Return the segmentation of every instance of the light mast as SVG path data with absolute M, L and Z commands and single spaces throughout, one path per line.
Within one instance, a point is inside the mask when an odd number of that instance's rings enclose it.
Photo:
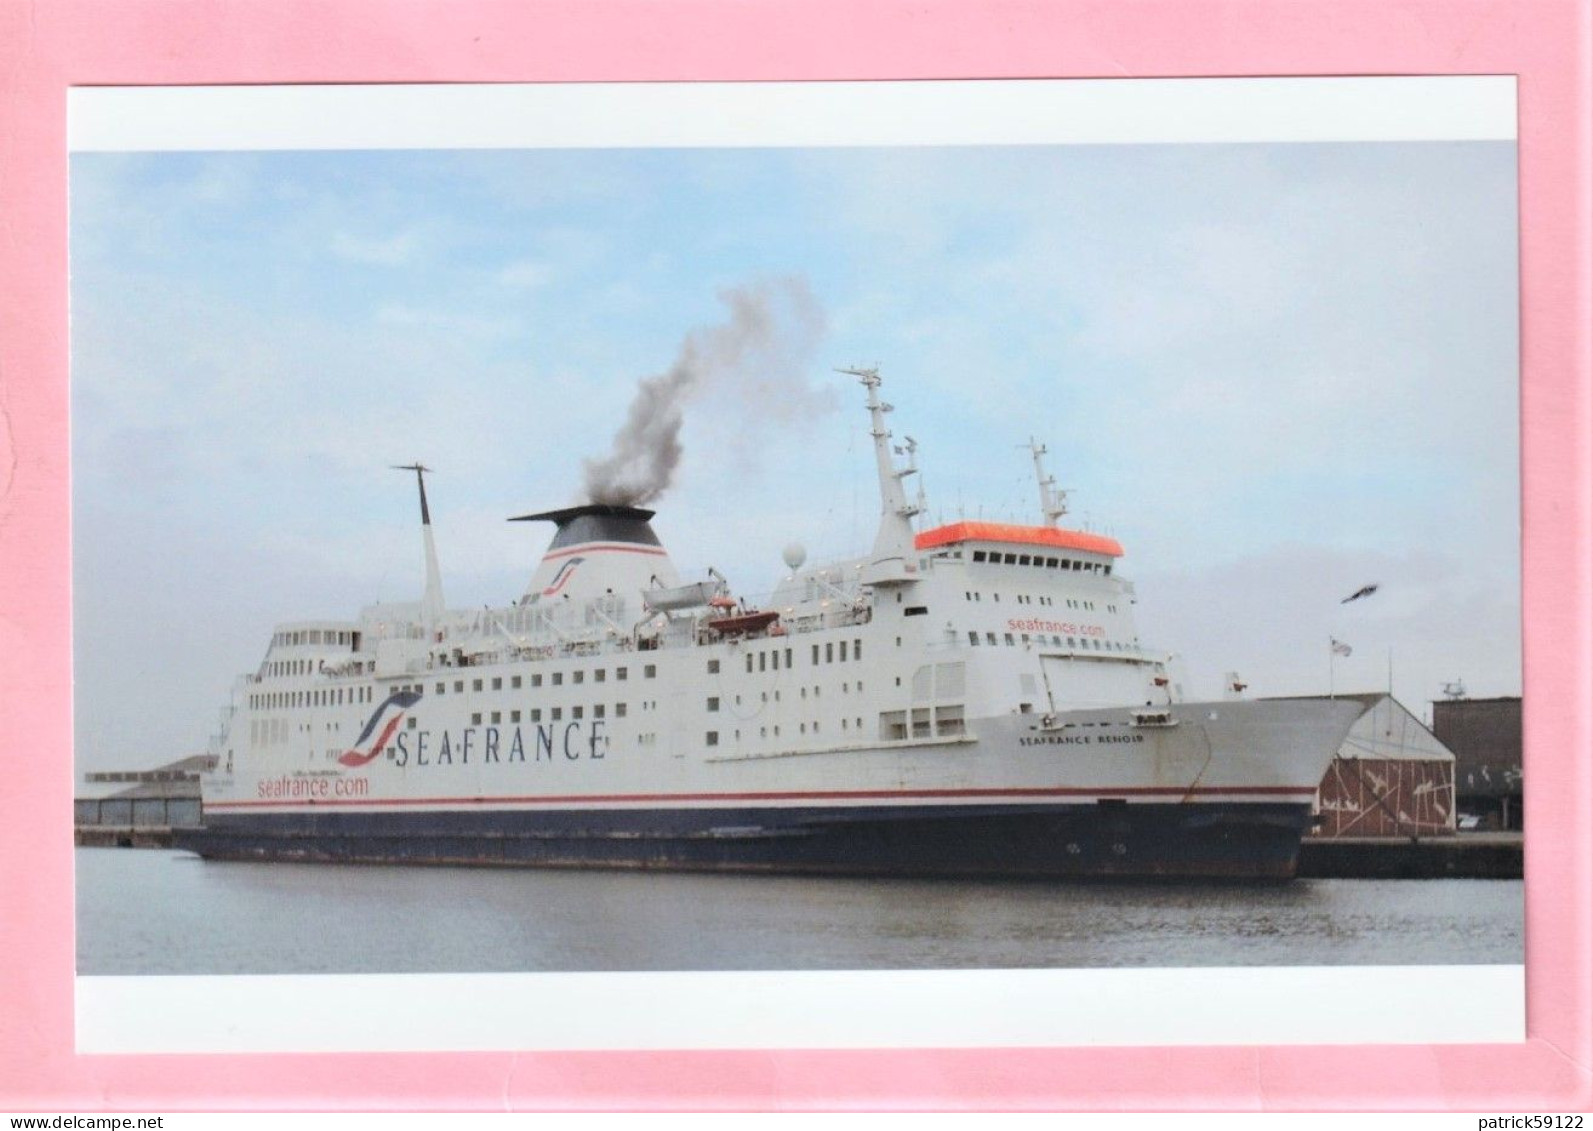
M 884 416 L 894 407 L 880 400 L 878 394 L 881 381 L 877 368 L 844 368 L 838 372 L 857 377 L 866 388 L 881 499 L 881 517 L 870 563 L 861 580 L 866 583 L 912 580 L 916 572 L 913 518 L 922 511 L 922 496 L 914 503 L 908 502 L 903 479 L 918 472 L 913 459 L 917 443 L 908 438 L 908 465 L 899 469 L 894 464 L 889 443 L 891 434 L 885 426 Z
M 437 555 L 424 482 L 424 474 L 430 470 L 417 461 L 410 465 L 394 465 L 393 470 L 415 471 L 418 484 L 426 571 L 426 585 L 421 604 L 421 616 L 428 640 L 434 640 L 439 622 L 443 619 L 445 604 Z
M 1032 455 L 1039 488 L 1041 507 L 1045 525 L 1055 527 L 1059 525 L 1059 519 L 1067 513 L 1067 489 L 1057 489 L 1055 476 L 1047 476 L 1042 459 L 1048 450 L 1045 445 L 1037 443 L 1031 435 L 1028 447 Z

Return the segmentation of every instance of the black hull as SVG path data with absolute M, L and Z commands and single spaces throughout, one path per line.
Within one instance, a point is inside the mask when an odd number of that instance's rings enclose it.
M 174 829 L 176 846 L 213 859 L 359 863 L 643 869 L 851 875 L 1079 879 L 1099 878 L 1285 880 L 1294 876 L 1301 838 L 1310 823 L 1309 806 L 1283 804 L 1089 805 L 1055 806 L 529 811 L 520 810 L 387 813 L 310 813 L 230 817 L 207 826 Z

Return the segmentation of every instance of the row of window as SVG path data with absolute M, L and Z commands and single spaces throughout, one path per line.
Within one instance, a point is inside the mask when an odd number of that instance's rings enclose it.
M 261 693 L 249 696 L 249 704 L 252 709 L 281 709 L 369 703 L 373 701 L 373 689 L 370 685 L 350 688 L 325 688 L 305 691 Z M 407 687 L 394 690 L 409 690 Z
M 278 632 L 273 635 L 271 647 L 309 645 L 351 645 L 357 633 L 344 630 L 300 630 Z
M 843 662 L 860 660 L 862 656 L 862 639 L 847 640 L 811 644 L 811 664 Z M 782 662 L 787 669 L 794 667 L 794 653 L 792 648 L 788 647 L 748 652 L 745 657 L 746 673 L 781 670 Z M 716 659 L 707 660 L 707 672 L 714 675 L 720 673 L 720 661 Z
M 322 661 L 302 660 L 271 661 L 265 665 L 265 675 L 280 677 L 311 674 L 320 669 L 316 666 Z
M 1043 646 L 1064 647 L 1064 638 L 1058 635 L 1024 634 L 1015 638 L 1013 633 L 1004 633 L 1000 640 L 995 632 L 985 632 L 983 643 L 993 646 L 1003 643 L 1008 646 L 1015 646 L 1020 643 L 1026 646 L 1033 642 Z M 1104 641 L 1098 638 L 1083 638 L 1065 637 L 1065 646 L 1070 648 L 1101 651 L 1134 652 L 1135 647 L 1116 641 Z M 968 633 L 969 644 L 975 646 L 981 645 L 981 634 L 971 629 Z
M 1055 600 L 1047 596 L 1020 595 L 1015 598 L 1018 604 L 1034 604 L 1054 606 Z M 1093 601 L 1078 599 L 1066 599 L 1066 606 L 1070 608 L 1089 610 L 1094 610 L 1096 607 Z M 965 591 L 965 602 L 982 602 L 982 591 Z M 1001 599 L 999 593 L 992 593 L 993 602 L 999 603 Z M 1107 611 L 1116 612 L 1116 605 L 1107 605 Z
M 521 723 L 523 714 L 521 709 L 507 711 L 477 712 L 471 714 L 471 726 L 484 726 L 484 720 L 493 725 L 503 724 L 506 715 L 509 725 Z M 524 722 L 539 723 L 544 719 L 544 708 L 529 708 L 524 713 Z M 598 720 L 608 718 L 606 704 L 592 704 L 591 719 Z M 547 708 L 548 721 L 555 722 L 564 721 L 563 707 Z M 628 711 L 628 703 L 618 701 L 614 706 L 613 718 L 626 718 Z M 577 705 L 570 708 L 570 720 L 581 720 L 586 717 L 584 706 Z M 408 722 L 410 729 L 416 728 L 416 721 L 412 716 Z M 642 703 L 645 710 L 649 703 Z
M 759 726 L 759 738 L 780 737 L 782 728 L 777 724 Z M 819 734 L 821 729 L 819 721 L 798 723 L 800 735 Z M 843 731 L 862 730 L 862 718 L 853 719 L 841 718 L 841 727 Z M 704 743 L 708 746 L 717 746 L 719 742 L 719 731 L 706 731 Z M 740 730 L 736 729 L 733 733 L 734 740 L 739 742 L 742 736 Z
M 481 678 L 470 680 L 472 692 L 481 692 L 488 689 L 495 691 L 504 689 L 504 677 L 493 677 L 489 680 Z M 564 686 L 566 672 L 555 671 L 545 675 L 550 686 Z M 571 685 L 584 684 L 586 673 L 581 669 L 569 673 Z M 544 686 L 544 673 L 537 672 L 529 676 L 530 687 L 537 688 Z M 604 683 L 607 679 L 607 669 L 599 668 L 592 672 L 592 683 Z M 621 666 L 614 669 L 615 681 L 628 681 L 628 667 Z M 656 677 L 656 665 L 648 664 L 643 666 L 643 678 L 651 679 Z M 509 677 L 509 689 L 522 689 L 523 677 L 519 675 Z M 465 693 L 465 680 L 455 680 L 451 685 L 454 694 Z M 435 694 L 440 696 L 448 693 L 449 685 L 439 681 L 435 686 Z
M 1112 564 L 1036 555 L 975 550 L 973 554 L 973 562 L 981 563 L 1017 565 L 1096 573 L 1109 576 Z
M 710 712 L 716 712 L 720 710 L 721 697 L 715 696 L 706 698 L 706 710 Z M 821 698 L 821 686 L 813 685 L 811 690 L 813 699 Z M 760 694 L 760 702 L 767 703 L 771 698 L 771 693 L 763 690 Z M 809 695 L 809 689 L 806 685 L 799 689 L 800 697 L 806 699 Z M 851 693 L 851 684 L 847 682 L 841 685 L 842 694 Z M 777 689 L 772 694 L 773 700 L 777 702 L 781 700 L 781 691 Z M 742 696 L 738 693 L 734 698 L 734 703 L 738 706 L 742 704 Z M 865 687 L 860 679 L 855 687 L 860 694 Z

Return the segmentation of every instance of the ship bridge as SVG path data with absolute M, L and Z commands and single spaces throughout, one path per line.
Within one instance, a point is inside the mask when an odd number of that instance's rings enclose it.
M 1111 575 L 1113 562 L 1125 554 L 1122 545 L 1115 539 L 1094 533 L 1051 526 L 1037 526 L 979 521 L 960 521 L 925 530 L 915 535 L 914 543 L 917 550 L 950 550 L 972 562 L 1036 567 Z

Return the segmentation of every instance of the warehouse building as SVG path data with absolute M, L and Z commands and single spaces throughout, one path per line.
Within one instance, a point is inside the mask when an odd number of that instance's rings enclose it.
M 1462 826 L 1516 832 L 1524 829 L 1524 810 L 1522 802 L 1523 762 L 1522 698 L 1518 696 L 1489 698 L 1450 698 L 1433 702 L 1433 731 L 1456 756 L 1456 791 Z
M 80 841 L 109 844 L 143 842 L 150 834 L 163 832 L 175 826 L 201 824 L 200 774 L 216 764 L 213 755 L 195 755 L 150 770 L 86 773 L 84 789 L 74 800 L 74 824 Z
M 1410 711 L 1387 693 L 1338 696 L 1359 700 L 1367 706 L 1333 759 L 1318 791 L 1316 837 L 1417 837 L 1453 835 L 1456 831 L 1455 754 Z

